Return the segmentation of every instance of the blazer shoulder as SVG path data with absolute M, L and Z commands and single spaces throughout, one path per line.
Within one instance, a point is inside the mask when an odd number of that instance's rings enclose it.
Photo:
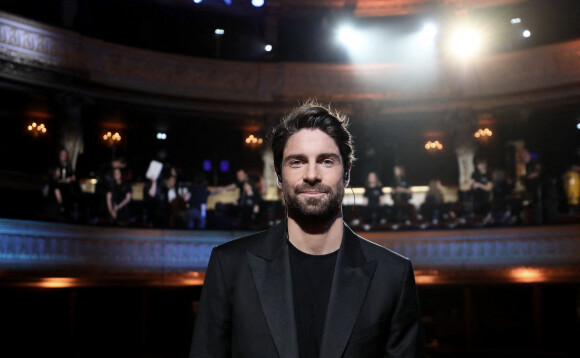
M 267 237 L 267 230 L 260 232 L 251 234 L 226 242 L 215 247 L 213 251 L 219 254 L 225 255 L 229 255 L 239 253 L 243 253 L 248 250 L 259 246 L 263 240 Z
M 390 249 L 375 243 L 369 240 L 357 235 L 361 243 L 361 247 L 366 257 L 370 260 L 389 261 L 394 263 L 398 263 L 403 265 L 407 265 L 411 263 L 410 259 Z

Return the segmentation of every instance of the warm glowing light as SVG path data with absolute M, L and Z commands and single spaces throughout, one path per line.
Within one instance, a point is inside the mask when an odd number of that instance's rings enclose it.
M 522 37 L 529 38 L 531 35 L 531 31 L 526 29 L 527 30 L 524 30 L 522 34 L 524 36 Z
M 477 53 L 480 49 L 482 42 L 481 35 L 475 30 L 471 28 L 466 27 L 458 30 L 454 33 L 451 39 L 450 44 L 451 49 L 453 53 L 460 57 L 465 58 L 471 57 Z
M 103 136 L 103 140 L 110 142 L 117 142 L 121 141 L 122 138 L 118 132 L 115 132 L 114 134 L 110 132 L 108 132 L 104 135 Z
M 443 149 L 443 145 L 437 140 L 433 141 L 428 141 L 425 145 L 425 149 L 428 150 L 441 150 Z
M 252 134 L 245 139 L 246 144 L 262 144 L 264 139 L 256 137 Z
M 545 276 L 544 272 L 540 269 L 534 268 L 529 268 L 524 267 L 520 268 L 516 268 L 511 270 L 510 275 L 514 281 L 519 282 L 523 282 L 527 283 L 534 282 L 540 282 L 545 281 Z
M 50 288 L 62 288 L 73 287 L 77 283 L 77 279 L 68 277 L 50 277 L 46 278 L 43 278 L 38 284 L 39 287 Z
M 43 123 L 36 124 L 38 123 L 35 122 L 33 122 L 27 126 L 27 130 L 32 134 L 36 136 L 40 134 L 45 134 L 47 133 L 47 129 Z
M 491 137 L 493 134 L 493 132 L 487 128 L 483 129 L 479 129 L 476 133 L 475 131 L 474 136 L 476 138 L 480 138 Z

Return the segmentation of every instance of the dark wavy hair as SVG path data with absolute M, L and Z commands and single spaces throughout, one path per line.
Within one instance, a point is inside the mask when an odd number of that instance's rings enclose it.
M 271 133 L 270 138 L 274 161 L 274 165 L 278 174 L 281 174 L 281 165 L 283 157 L 283 153 L 287 142 L 291 136 L 303 129 L 318 129 L 324 132 L 334 140 L 339 149 L 343 164 L 343 169 L 347 170 L 355 160 L 353 139 L 348 129 L 349 121 L 344 115 L 330 108 L 330 106 L 324 106 L 311 99 L 302 105 L 294 109 L 291 113 L 284 117 Z

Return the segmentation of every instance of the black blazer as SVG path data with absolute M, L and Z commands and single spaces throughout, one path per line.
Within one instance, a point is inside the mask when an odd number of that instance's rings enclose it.
M 229 242 L 214 248 L 209 261 L 194 331 L 190 358 L 210 358 L 233 357 L 256 358 L 299 358 L 286 233 L 288 223 L 284 221 L 272 229 Z M 412 266 L 409 260 L 385 248 L 368 241 L 355 234 L 345 225 L 342 244 L 338 255 L 328 307 L 321 346 L 320 358 L 349 357 L 422 357 L 423 342 L 420 336 L 420 311 Z

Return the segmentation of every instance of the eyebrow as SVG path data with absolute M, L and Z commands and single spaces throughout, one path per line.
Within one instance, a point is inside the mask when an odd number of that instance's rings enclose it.
M 341 156 L 335 153 L 321 153 L 317 155 L 317 159 L 324 158 L 328 158 L 341 159 Z M 303 154 L 290 154 L 283 159 L 283 162 L 286 162 L 290 160 L 297 159 L 303 159 L 307 158 L 307 156 Z

